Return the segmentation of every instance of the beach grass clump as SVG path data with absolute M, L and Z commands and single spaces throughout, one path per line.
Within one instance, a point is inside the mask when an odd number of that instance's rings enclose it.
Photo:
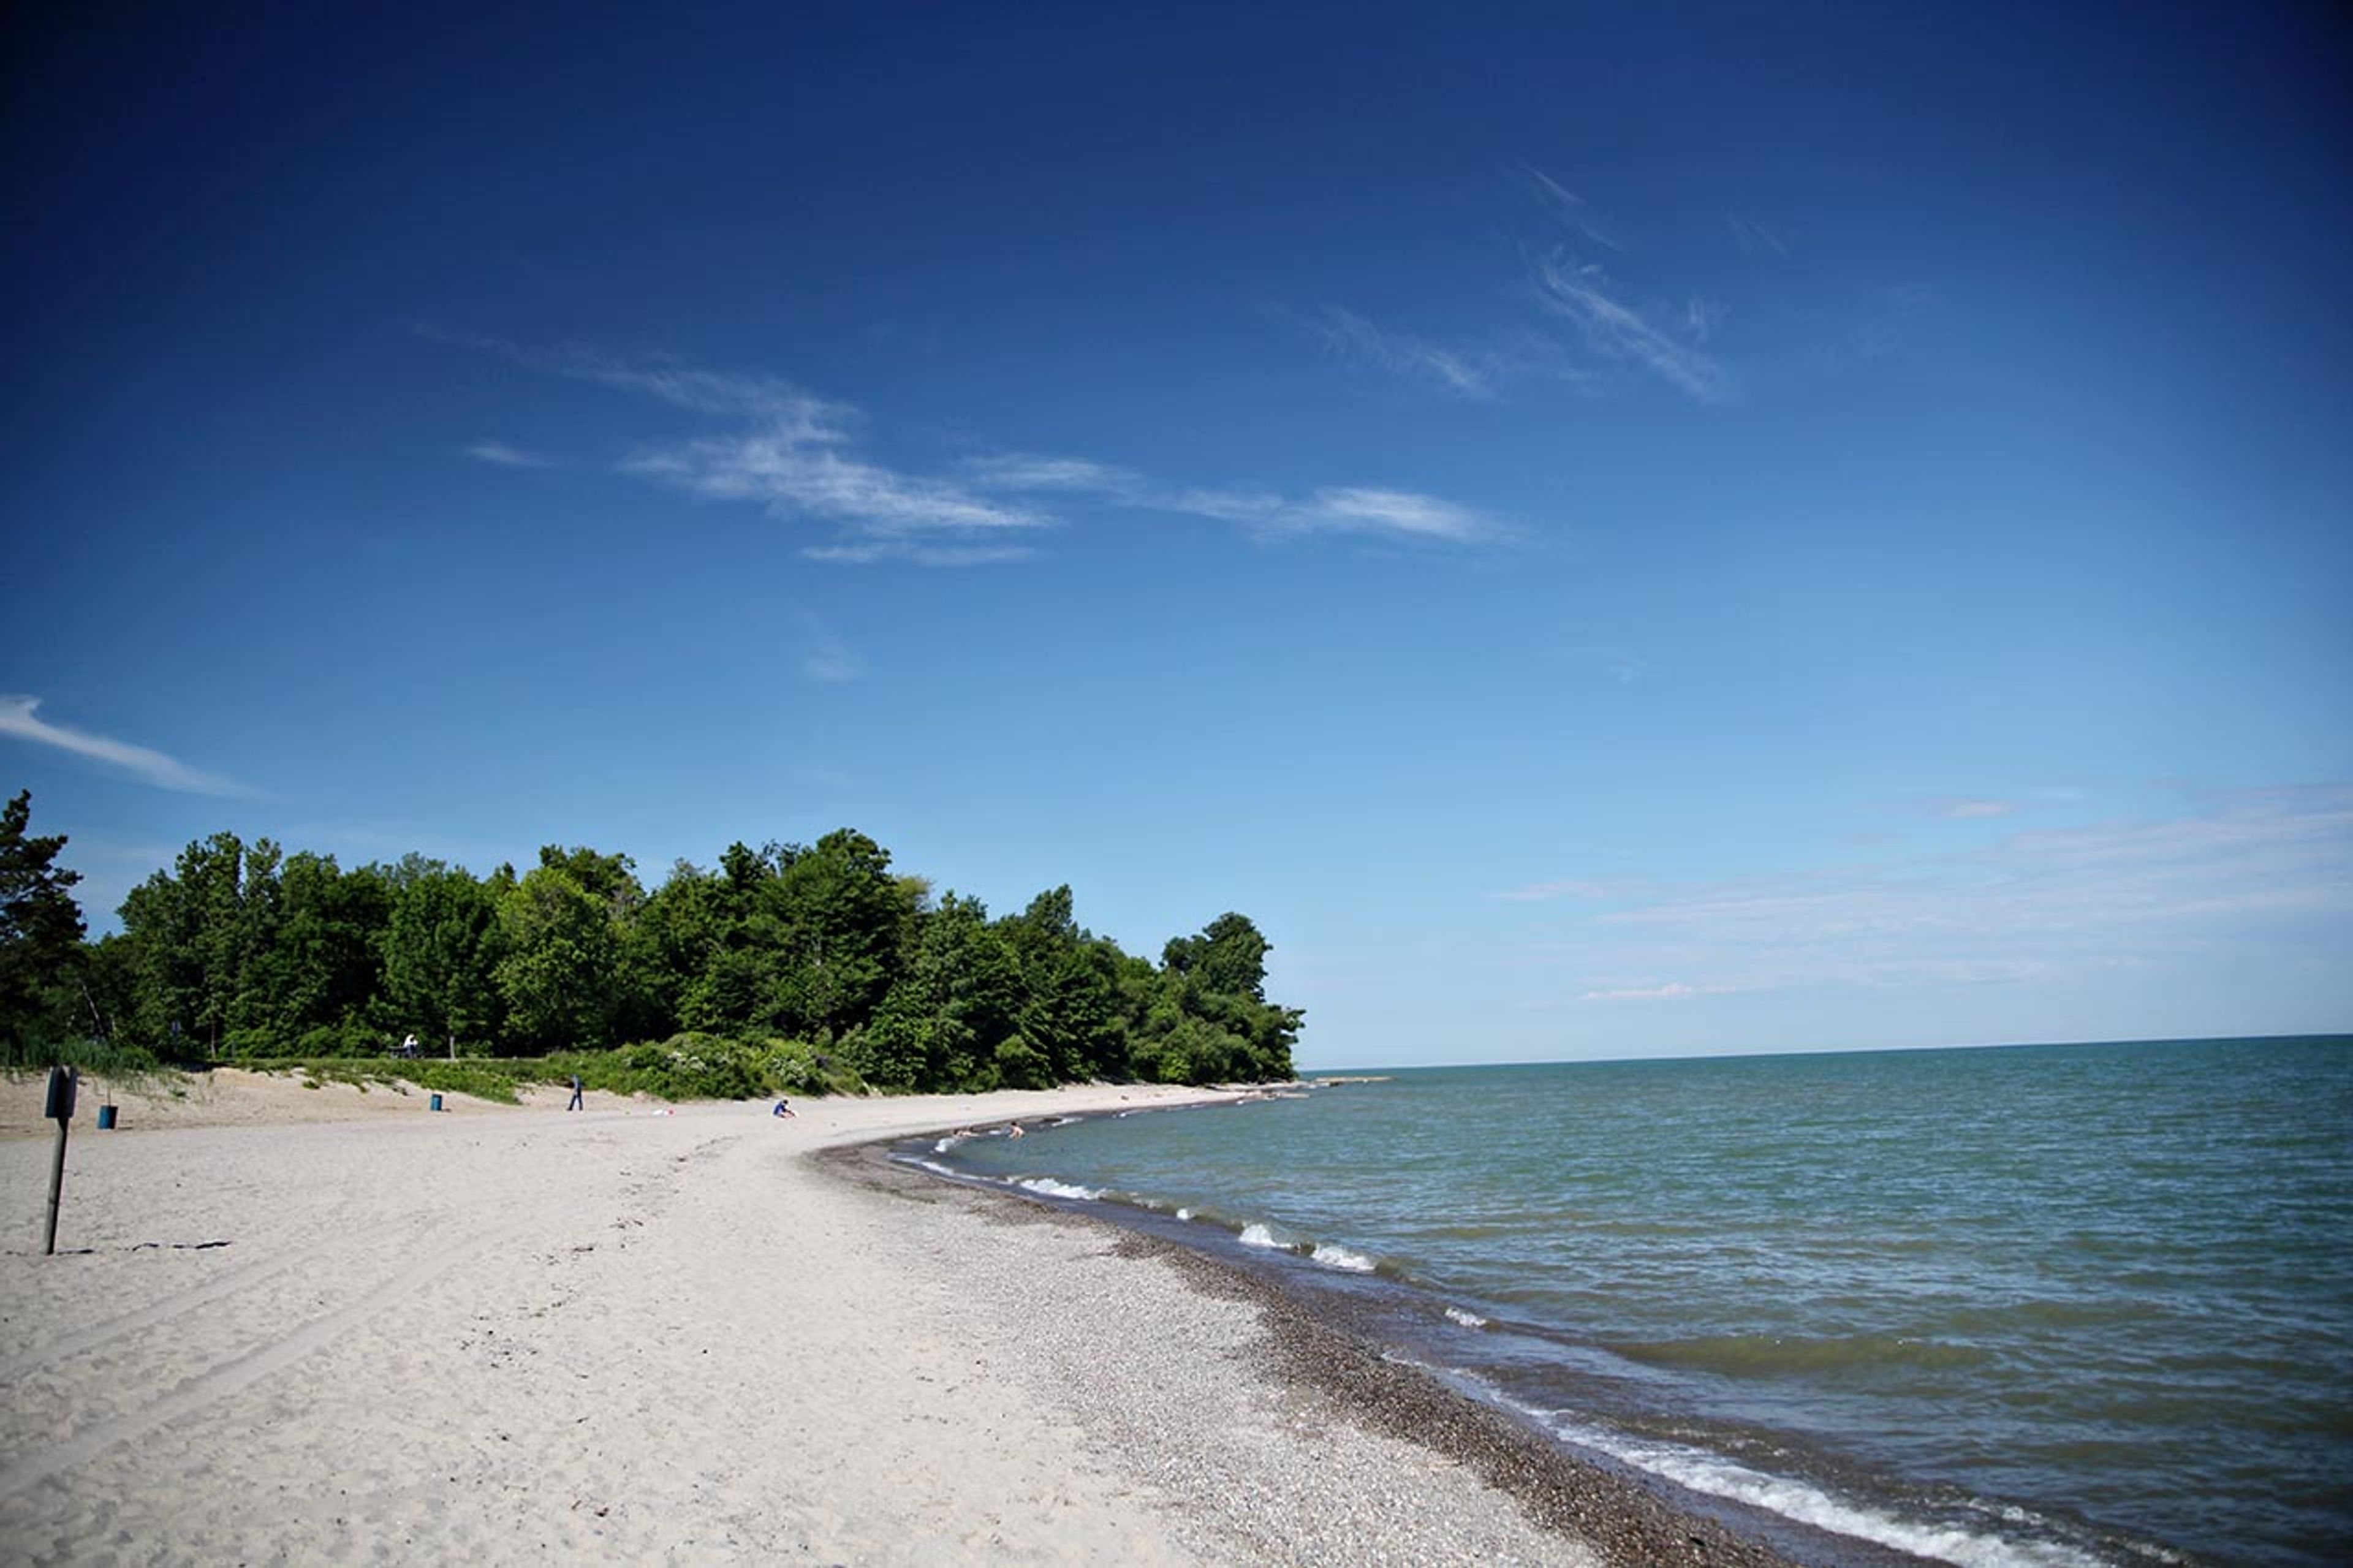
M 382 1088 L 404 1094 L 410 1085 L 428 1090 L 461 1093 L 500 1103 L 519 1103 L 518 1084 L 540 1079 L 539 1062 L 478 1058 L 395 1060 L 327 1058 L 263 1059 L 238 1064 L 255 1071 L 295 1076 L 306 1089 L 343 1083 L 364 1092 Z
M 352 1070 L 348 1080 L 364 1086 L 366 1082 L 395 1083 L 404 1081 L 427 1090 L 464 1094 L 497 1103 L 519 1104 L 518 1085 L 544 1079 L 544 1075 L 534 1070 L 541 1065 L 534 1061 L 467 1058 L 455 1060 L 429 1058 L 367 1063 L 336 1062 L 335 1068 Z
M 682 1032 L 659 1042 L 648 1042 L 607 1050 L 559 1053 L 527 1063 L 543 1081 L 565 1083 L 575 1073 L 586 1088 L 621 1094 L 644 1094 L 668 1100 L 756 1099 L 776 1094 L 861 1093 L 865 1087 L 852 1068 L 802 1041 Z
M 59 1066 L 77 1068 L 84 1078 L 132 1087 L 151 1081 L 165 1070 L 152 1053 L 140 1047 L 108 1038 L 67 1037 L 36 1041 L 11 1039 L 0 1045 L 0 1070 L 12 1076 L 37 1072 Z
M 683 1033 L 663 1041 L 533 1057 L 398 1058 L 330 1055 L 250 1058 L 237 1064 L 251 1070 L 292 1076 L 307 1089 L 340 1083 L 358 1089 L 459 1093 L 495 1103 L 517 1104 L 522 1085 L 567 1086 L 575 1075 L 589 1090 L 670 1100 L 765 1099 L 780 1095 L 860 1095 L 870 1089 L 849 1063 L 804 1041 Z M 153 1087 L 181 1077 L 180 1069 L 159 1065 L 141 1052 L 86 1042 L 76 1064 L 89 1076 Z M 0 1064 L 12 1071 L 35 1070 L 53 1064 L 47 1061 Z

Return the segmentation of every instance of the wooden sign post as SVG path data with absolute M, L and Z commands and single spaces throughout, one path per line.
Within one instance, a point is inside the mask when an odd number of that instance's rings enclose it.
M 48 1198 L 45 1254 L 53 1256 L 70 1121 L 74 1113 L 78 1087 L 78 1068 L 53 1066 L 49 1076 L 45 1115 L 57 1121 L 58 1128 Z

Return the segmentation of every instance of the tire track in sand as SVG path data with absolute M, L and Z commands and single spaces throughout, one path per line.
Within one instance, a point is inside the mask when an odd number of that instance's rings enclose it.
M 267 1257 L 237 1266 L 205 1283 L 104 1321 L 29 1346 L 18 1353 L 0 1359 L 0 1385 L 10 1383 L 36 1367 L 49 1365 L 104 1345 L 122 1336 L 170 1321 L 249 1286 L 264 1283 L 308 1261 L 301 1257 Z
M 49 1446 L 0 1472 L 0 1500 L 15 1497 L 56 1474 L 80 1466 L 109 1448 L 207 1406 L 293 1364 L 461 1264 L 526 1234 L 528 1226 L 513 1226 L 477 1236 L 468 1242 L 441 1250 L 399 1271 L 352 1300 L 256 1349 L 216 1364 L 147 1405 L 98 1424 L 67 1441 Z

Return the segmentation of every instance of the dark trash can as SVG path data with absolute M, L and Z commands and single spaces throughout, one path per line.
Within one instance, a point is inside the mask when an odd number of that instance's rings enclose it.
M 440 1093 L 435 1092 L 430 1095 L 429 1108 L 430 1111 L 438 1112 L 443 1110 L 443 1098 Z
M 107 1104 L 99 1108 L 97 1124 L 98 1130 L 113 1130 L 117 1123 L 117 1106 Z

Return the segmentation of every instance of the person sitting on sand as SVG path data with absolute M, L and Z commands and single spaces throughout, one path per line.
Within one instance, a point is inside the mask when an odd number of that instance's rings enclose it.
M 772 1116 L 779 1118 L 794 1118 L 796 1114 L 790 1108 L 786 1100 L 780 1098 L 776 1103 L 772 1110 Z

